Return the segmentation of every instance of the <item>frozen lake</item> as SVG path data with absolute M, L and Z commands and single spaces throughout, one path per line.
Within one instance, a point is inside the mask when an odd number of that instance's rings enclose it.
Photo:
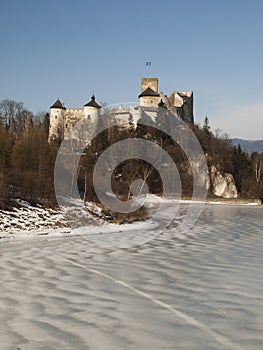
M 0 243 L 1 282 L 0 291 L 0 349 L 46 350 L 69 349 L 113 350 L 124 349 L 132 350 L 189 349 L 263 349 L 263 218 L 263 208 L 259 206 L 236 206 L 207 204 L 195 227 L 185 235 L 178 232 L 176 224 L 172 225 L 159 236 L 141 246 L 122 249 L 104 248 L 80 236 L 64 237 L 44 237 Z

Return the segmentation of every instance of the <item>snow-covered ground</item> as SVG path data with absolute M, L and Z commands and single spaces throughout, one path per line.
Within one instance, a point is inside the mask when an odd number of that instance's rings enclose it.
M 151 220 L 120 225 L 108 223 L 100 207 L 88 201 L 84 206 L 81 200 L 67 200 L 68 206 L 64 207 L 63 210 L 57 209 L 45 208 L 39 205 L 33 206 L 28 202 L 21 200 L 16 200 L 18 207 L 14 207 L 11 211 L 0 210 L 0 240 L 13 239 L 36 238 L 40 236 L 54 237 L 82 235 L 84 236 L 88 235 L 90 240 L 98 240 L 98 234 L 102 238 L 106 234 L 111 234 L 111 240 L 119 240 L 119 236 L 122 231 L 130 232 L 139 228 L 143 223 L 144 227 L 148 226 L 151 230 L 155 227 Z M 78 224 L 75 228 L 75 220 L 78 220 Z
M 141 227 L 142 223 L 138 222 L 131 224 L 118 225 L 107 223 L 106 219 L 103 215 L 100 207 L 88 202 L 84 206 L 81 200 L 68 200 L 69 206 L 62 211 L 58 209 L 45 208 L 39 205 L 33 206 L 26 201 L 16 200 L 19 207 L 9 211 L 0 210 L 0 239 L 13 238 L 21 238 L 43 236 L 86 235 L 95 235 L 109 233 L 119 233 L 124 231 L 128 232 Z M 138 198 L 137 201 L 143 205 L 144 201 L 149 209 L 162 203 L 172 204 L 179 203 L 179 200 L 166 198 L 164 199 L 156 195 L 151 194 L 147 194 L 146 198 Z M 210 204 L 225 205 L 233 204 L 236 205 L 257 205 L 257 202 L 246 203 L 230 201 L 206 201 Z M 154 223 L 149 220 L 143 223 L 145 228 L 152 229 Z M 79 221 L 77 229 L 71 222 L 71 217 L 73 222 L 77 217 Z M 194 203 L 190 200 L 183 200 L 182 203 L 187 204 Z M 201 204 L 202 202 L 195 201 L 196 204 Z
M 72 234 L 69 220 L 73 210 L 76 212 L 76 207 L 73 206 L 68 208 L 64 212 L 59 209 L 44 208 L 43 206 L 39 205 L 34 206 L 27 202 L 19 199 L 17 201 L 17 207 L 14 207 L 13 210 L 0 210 L 0 238 L 12 238 L 33 237 L 39 235 L 55 235 L 55 236 L 67 234 Z M 78 215 L 86 215 L 94 224 L 94 219 L 99 224 L 101 224 L 100 218 L 101 216 L 101 209 L 92 203 L 88 203 L 84 206 L 79 205 L 78 210 Z M 94 217 L 96 214 L 96 220 Z
M 62 214 L 59 210 L 50 209 L 45 208 L 39 205 L 35 206 L 30 205 L 27 201 L 17 200 L 18 208 L 14 207 L 12 211 L 8 211 L 0 210 L 0 232 L 12 232 L 27 231 L 43 229 L 48 228 L 55 228 L 64 227 L 68 225 L 64 218 Z

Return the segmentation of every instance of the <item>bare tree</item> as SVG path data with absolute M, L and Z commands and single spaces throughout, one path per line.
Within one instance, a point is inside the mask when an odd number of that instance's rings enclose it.
M 132 194 L 132 185 L 136 179 L 141 179 L 142 181 L 139 188 L 138 187 L 136 195 L 140 195 L 144 186 L 152 172 L 153 172 L 154 168 L 152 165 L 142 160 L 138 159 L 129 159 L 124 162 L 119 168 L 115 170 L 115 176 L 119 178 L 120 180 L 128 185 L 128 199 L 130 199 Z
M 23 109 L 23 103 L 21 102 L 17 102 L 9 99 L 5 99 L 0 102 L 0 111 L 4 124 L 6 128 L 9 128 L 12 121 L 12 120 L 16 120 L 19 116 L 20 113 Z
M 253 152 L 251 155 L 252 164 L 253 170 L 257 183 L 260 183 L 262 174 L 263 172 L 263 154 L 260 154 L 256 152 Z

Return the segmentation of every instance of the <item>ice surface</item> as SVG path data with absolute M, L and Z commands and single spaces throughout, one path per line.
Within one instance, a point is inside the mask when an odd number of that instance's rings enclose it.
M 125 249 L 115 249 L 96 244 L 82 236 L 74 236 L 70 234 L 54 237 L 47 235 L 40 235 L 35 239 L 0 240 L 1 283 L 0 288 L 0 350 L 15 349 L 75 349 L 112 350 L 125 349 L 132 350 L 201 349 L 212 350 L 232 349 L 261 350 L 263 346 L 263 289 L 262 266 L 263 260 L 262 207 L 215 205 L 207 204 L 195 226 L 189 233 L 179 229 L 176 220 L 156 238 L 142 245 Z M 143 229 L 133 224 L 132 230 L 135 236 L 146 233 L 152 223 Z M 167 203 L 166 216 L 172 209 L 172 203 Z M 184 212 L 178 220 L 182 220 Z

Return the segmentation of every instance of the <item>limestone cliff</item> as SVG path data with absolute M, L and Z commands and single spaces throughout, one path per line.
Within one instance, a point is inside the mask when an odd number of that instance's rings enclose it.
M 212 165 L 210 170 L 211 176 L 211 188 L 213 192 L 214 195 L 225 198 L 237 198 L 238 194 L 235 182 L 232 174 L 228 173 L 221 173 L 221 172 L 217 170 L 216 166 Z

